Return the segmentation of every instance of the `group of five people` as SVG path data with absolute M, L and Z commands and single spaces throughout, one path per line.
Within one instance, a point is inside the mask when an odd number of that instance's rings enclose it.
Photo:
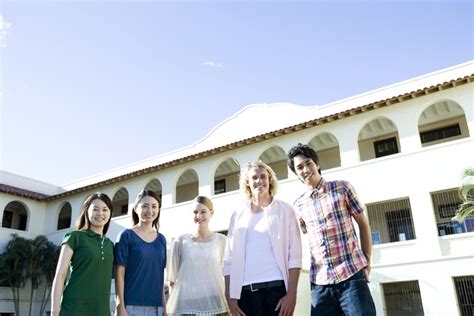
M 245 315 L 249 316 L 270 315 L 289 316 L 294 314 L 299 276 L 302 265 L 302 251 L 300 230 L 309 237 L 310 247 L 311 315 L 375 315 L 375 307 L 367 284 L 370 271 L 371 245 L 370 228 L 354 189 L 348 181 L 327 181 L 321 176 L 318 154 L 309 145 L 297 144 L 288 153 L 288 166 L 308 188 L 292 205 L 275 198 L 277 191 L 277 179 L 273 170 L 262 161 L 249 163 L 241 171 L 240 186 L 246 197 L 246 202 L 232 214 L 227 236 L 210 231 L 209 223 L 215 211 L 212 202 L 208 197 L 198 196 L 193 200 L 193 213 L 196 230 L 192 233 L 181 235 L 171 244 L 170 259 L 167 254 L 165 237 L 159 232 L 160 198 L 154 191 L 144 190 L 139 193 L 132 209 L 133 227 L 120 233 L 115 244 L 105 236 L 110 222 L 113 202 L 103 193 L 92 194 L 85 202 L 75 230 L 65 235 L 52 290 L 51 315 L 110 315 L 109 300 L 113 264 L 115 268 L 116 315 Z M 171 293 L 166 301 L 164 287 L 166 262 Z M 359 239 L 352 220 L 358 225 Z M 69 269 L 70 275 L 64 288 Z

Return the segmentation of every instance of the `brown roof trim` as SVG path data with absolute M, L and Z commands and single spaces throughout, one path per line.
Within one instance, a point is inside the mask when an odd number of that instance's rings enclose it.
M 0 183 L 0 192 L 8 194 L 26 198 L 31 199 L 38 201 L 42 201 L 45 200 L 51 196 L 45 194 L 39 193 L 16 187 L 3 184 Z
M 380 108 L 396 104 L 423 96 L 474 82 L 474 73 L 467 76 L 420 89 L 386 99 L 374 102 L 337 113 L 311 120 L 270 132 L 245 139 L 225 145 L 177 159 L 157 165 L 139 170 L 102 181 L 52 196 L 46 196 L 40 200 L 50 201 L 93 189 L 106 185 L 161 170 L 193 160 L 205 158 L 219 153 L 225 151 L 241 147 L 263 141 L 272 138 L 306 129 L 344 118 Z

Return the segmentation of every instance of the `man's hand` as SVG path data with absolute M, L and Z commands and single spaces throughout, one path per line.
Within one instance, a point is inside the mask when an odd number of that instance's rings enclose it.
M 369 277 L 370 272 L 371 270 L 371 266 L 370 261 L 367 266 L 364 269 L 364 273 L 367 284 L 368 283 L 370 282 Z
M 280 299 L 275 309 L 275 311 L 279 310 L 279 316 L 291 316 L 293 315 L 296 303 L 296 295 L 292 295 L 287 293 L 287 294 Z

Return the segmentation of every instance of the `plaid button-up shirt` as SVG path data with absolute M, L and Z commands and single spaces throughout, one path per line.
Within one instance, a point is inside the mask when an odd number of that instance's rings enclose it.
M 352 217 L 362 213 L 364 209 L 361 205 L 351 184 L 346 181 L 333 181 L 327 182 L 322 178 L 313 190 L 306 192 L 295 201 L 294 206 L 303 233 L 309 232 L 311 258 L 310 281 L 319 285 L 334 284 L 344 281 L 368 265 L 368 262 L 360 246 L 352 220 Z

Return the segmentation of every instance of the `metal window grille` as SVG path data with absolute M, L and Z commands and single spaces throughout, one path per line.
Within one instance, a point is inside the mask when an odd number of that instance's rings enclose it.
M 474 315 L 474 275 L 469 276 L 455 277 L 454 280 L 457 296 L 457 300 L 461 316 L 470 316 Z
M 459 125 L 458 123 L 453 125 L 443 127 L 428 131 L 422 132 L 420 134 L 421 142 L 424 143 L 435 141 L 447 138 L 456 136 L 461 135 L 461 130 Z
M 374 245 L 414 239 L 416 238 L 412 217 L 410 203 L 408 198 L 401 198 L 399 199 L 373 203 L 366 205 L 368 216 L 372 234 L 372 241 Z
M 382 284 L 385 302 L 385 311 L 387 316 L 419 316 L 424 315 L 423 306 L 418 281 L 408 281 Z
M 462 202 L 459 196 L 458 187 L 446 190 L 433 192 L 431 194 L 434 212 L 436 217 L 438 233 L 439 236 L 457 234 L 474 231 L 474 217 L 467 218 L 461 223 L 452 219 L 454 216 L 459 206 Z
M 395 137 L 391 137 L 393 138 L 390 138 L 374 142 L 374 149 L 376 158 L 382 157 L 398 153 L 399 152 L 397 142 L 397 138 Z

